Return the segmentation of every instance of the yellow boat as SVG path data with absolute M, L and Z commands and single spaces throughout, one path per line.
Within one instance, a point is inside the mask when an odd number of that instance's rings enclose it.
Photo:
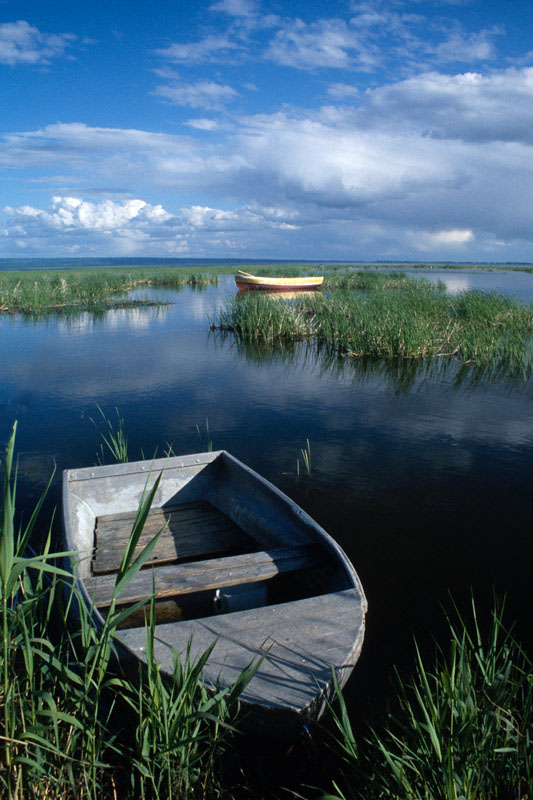
M 239 290 L 262 290 L 280 292 L 288 292 L 306 290 L 308 291 L 320 288 L 324 278 L 320 276 L 300 277 L 292 278 L 256 276 L 250 274 L 242 271 L 238 271 L 235 277 L 235 281 Z

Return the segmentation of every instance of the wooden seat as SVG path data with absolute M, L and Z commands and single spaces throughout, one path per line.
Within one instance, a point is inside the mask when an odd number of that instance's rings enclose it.
M 135 558 L 150 540 L 166 525 L 146 565 L 170 563 L 187 558 L 203 555 L 229 554 L 235 552 L 244 552 L 254 549 L 254 541 L 225 515 L 209 503 L 203 501 L 171 507 L 152 509 L 147 519 L 135 554 Z M 97 516 L 95 531 L 95 552 L 92 564 L 93 575 L 116 572 L 120 566 L 136 515 L 132 512 Z
M 324 550 L 316 545 L 307 545 L 272 549 L 268 551 L 255 552 L 180 564 L 174 564 L 140 571 L 127 586 L 119 599 L 119 603 L 132 603 L 151 596 L 154 589 L 156 598 L 168 598 L 231 586 L 272 579 L 279 574 L 322 565 L 324 561 Z M 97 607 L 104 608 L 110 605 L 116 576 L 112 574 L 102 574 L 86 579 L 85 583 L 88 593 Z

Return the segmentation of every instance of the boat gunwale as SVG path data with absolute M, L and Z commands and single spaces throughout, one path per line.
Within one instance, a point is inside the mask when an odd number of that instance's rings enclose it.
M 70 547 L 73 540 L 70 518 L 70 484 L 79 481 L 96 480 L 120 475 L 124 476 L 142 473 L 158 475 L 158 467 L 170 469 L 193 467 L 202 464 L 206 466 L 218 460 L 227 461 L 229 466 L 243 469 L 248 476 L 287 509 L 303 526 L 310 539 L 323 545 L 337 562 L 339 567 L 344 573 L 347 585 L 333 591 L 354 590 L 361 612 L 361 623 L 349 653 L 343 663 L 334 668 L 340 685 L 344 686 L 360 654 L 365 632 L 365 621 L 368 605 L 360 579 L 352 563 L 340 545 L 302 508 L 276 486 L 225 450 L 194 454 L 152 460 L 149 469 L 146 461 L 67 470 L 63 471 L 63 501 L 62 505 L 63 535 L 67 550 L 71 551 L 70 568 L 74 575 L 77 588 L 94 625 L 101 629 L 105 624 L 104 617 L 91 599 L 84 579 L 79 576 L 76 566 L 76 555 L 86 551 Z M 287 710 L 287 714 L 296 711 L 298 718 L 303 721 L 314 714 L 313 710 L 322 707 L 331 689 L 330 681 L 303 708 Z M 139 655 L 119 635 L 116 641 L 117 655 L 121 654 L 132 663 L 139 663 Z M 246 700 L 245 706 L 270 713 L 266 705 Z M 236 611 L 223 616 L 232 617 L 243 612 Z M 94 539 L 87 556 L 91 558 Z M 296 607 L 298 600 L 287 603 Z M 317 596 L 332 593 L 320 591 Z M 197 618 L 200 623 L 205 618 Z

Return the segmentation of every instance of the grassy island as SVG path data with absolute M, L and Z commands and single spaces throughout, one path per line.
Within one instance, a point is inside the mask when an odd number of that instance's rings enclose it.
M 211 329 L 233 332 L 241 340 L 274 345 L 284 341 L 305 339 L 330 348 L 342 355 L 355 358 L 392 357 L 407 359 L 454 356 L 464 363 L 475 362 L 507 367 L 529 373 L 532 363 L 533 307 L 496 293 L 468 291 L 455 295 L 447 295 L 443 282 L 434 283 L 424 278 L 414 278 L 395 271 L 383 273 L 359 271 L 345 274 L 327 276 L 322 293 L 304 294 L 287 302 L 278 296 L 249 292 L 234 299 L 211 320 Z
M 111 268 L 102 270 L 89 269 L 77 270 L 0 272 L 0 313 L 19 313 L 35 315 L 75 312 L 85 310 L 95 311 L 109 308 L 133 306 L 156 302 L 126 297 L 134 290 L 141 288 L 167 288 L 180 289 L 187 285 L 200 287 L 211 283 L 218 284 L 218 275 L 204 272 L 169 268 L 153 269 L 133 269 L 126 271 Z

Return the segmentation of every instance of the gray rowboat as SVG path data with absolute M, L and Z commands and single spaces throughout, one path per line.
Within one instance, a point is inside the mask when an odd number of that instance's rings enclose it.
M 157 618 L 155 655 L 165 673 L 172 674 L 172 650 L 185 651 L 191 640 L 193 659 L 218 639 L 204 670 L 206 685 L 231 685 L 253 658 L 265 657 L 241 698 L 255 733 L 294 738 L 303 725 L 321 715 L 332 687 L 333 668 L 342 687 L 347 680 L 362 650 L 367 603 L 359 578 L 343 550 L 315 521 L 278 489 L 225 451 L 221 451 L 63 472 L 63 524 L 66 549 L 80 555 L 74 557 L 78 586 L 96 625 L 102 625 L 120 563 L 140 499 L 161 472 L 160 483 L 138 547 L 142 548 L 159 530 L 164 529 L 146 566 L 138 573 L 119 598 L 125 605 L 151 595 L 155 584 Z M 145 660 L 145 622 L 132 616 L 131 627 L 117 631 L 123 657 Z

